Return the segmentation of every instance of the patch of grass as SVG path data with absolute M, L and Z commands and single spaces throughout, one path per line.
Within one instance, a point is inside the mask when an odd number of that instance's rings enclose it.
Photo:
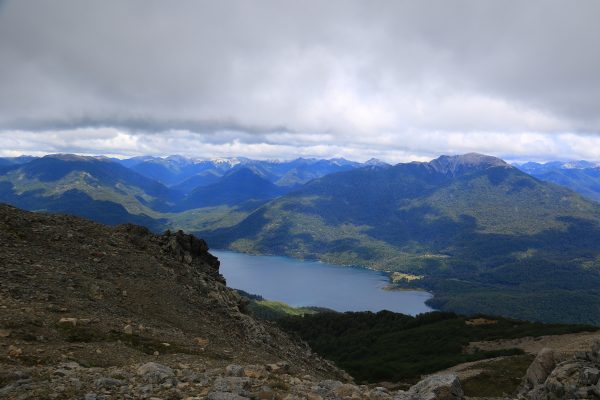
M 465 395 L 472 397 L 497 397 L 514 394 L 518 388 L 525 373 L 534 358 L 534 355 L 516 355 L 518 356 L 509 357 L 498 360 L 491 361 L 481 366 L 476 366 L 477 370 L 481 367 L 485 369 L 482 373 L 474 377 L 463 380 L 462 385 Z
M 120 342 L 127 346 L 147 354 L 153 354 L 156 350 L 161 354 L 199 354 L 203 351 L 195 344 L 186 345 L 179 343 L 168 342 L 168 346 L 164 344 L 166 341 L 161 341 L 154 338 L 132 334 L 131 335 L 116 331 L 104 332 L 85 326 L 62 325 L 57 325 L 58 331 L 62 333 L 66 341 L 71 342 L 91 343 L 94 342 Z
M 293 316 L 298 316 L 311 315 L 325 311 L 332 311 L 327 309 L 316 307 L 293 307 L 283 302 L 266 300 L 252 300 L 248 306 L 248 309 L 252 315 L 258 318 L 269 320 L 275 320 L 286 317 Z
M 63 335 L 66 341 L 71 342 L 81 342 L 86 343 L 95 342 L 106 341 L 107 335 L 97 330 L 90 327 L 78 325 L 62 324 L 57 324 L 56 326 L 58 331 Z
M 164 342 L 156 339 L 135 334 L 130 335 L 122 332 L 111 331 L 108 337 L 112 341 L 120 341 L 127 346 L 148 354 L 153 354 L 156 350 L 161 354 L 198 354 L 202 353 L 201 349 L 197 346 L 193 345 L 186 345 L 179 343 L 168 342 L 170 343 L 167 347 Z

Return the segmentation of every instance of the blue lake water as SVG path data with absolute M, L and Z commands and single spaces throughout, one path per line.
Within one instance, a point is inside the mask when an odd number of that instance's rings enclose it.
M 254 294 L 260 295 L 266 299 L 281 301 L 294 306 L 316 306 L 329 308 L 338 311 L 379 311 L 384 309 L 401 313 L 414 315 L 432 310 L 425 303 L 432 295 L 423 291 L 401 291 L 383 290 L 389 284 L 387 274 L 363 268 L 339 266 L 320 262 L 299 260 L 286 257 L 266 256 L 256 256 L 227 251 L 211 250 L 211 253 L 218 257 L 221 262 L 220 270 L 226 279 L 228 286 Z

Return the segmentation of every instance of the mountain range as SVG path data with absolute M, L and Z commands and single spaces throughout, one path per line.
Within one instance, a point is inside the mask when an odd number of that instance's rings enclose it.
M 289 191 L 310 179 L 330 173 L 362 167 L 362 164 L 341 159 L 324 160 L 310 159 L 298 159 L 286 162 L 252 160 L 243 158 L 204 160 L 195 160 L 178 156 L 164 158 L 152 157 L 138 157 L 122 160 L 106 158 L 60 154 L 41 157 L 0 158 L 0 201 L 30 210 L 71 213 L 109 224 L 132 222 L 145 225 L 156 231 L 172 228 L 196 229 L 222 225 L 223 221 L 231 219 L 236 221 L 258 205 Z M 219 221 L 214 224 L 205 221 Z
M 592 200 L 600 202 L 600 164 L 586 161 L 566 162 L 560 162 L 556 161 L 542 164 L 531 162 L 516 166 L 521 170 L 541 180 L 557 184 L 568 188 Z
M 158 181 L 168 186 L 175 187 L 182 192 L 188 192 L 199 186 L 204 186 L 215 182 L 227 173 L 237 169 L 249 169 L 266 179 L 279 186 L 294 187 L 305 183 L 312 179 L 320 177 L 331 173 L 349 170 L 362 166 L 362 164 L 340 158 L 327 160 L 300 158 L 288 161 L 266 160 L 254 160 L 242 157 L 236 158 L 218 158 L 210 160 L 198 160 L 177 156 L 170 156 L 165 158 L 155 157 L 136 157 L 128 159 L 115 161 L 145 176 Z M 368 160 L 367 165 L 378 164 L 387 165 L 379 160 Z
M 442 156 L 430 162 L 401 163 L 393 166 L 374 160 L 362 164 L 340 159 L 325 160 L 301 159 L 283 162 L 239 159 L 193 160 L 175 156 L 165 158 L 139 157 L 126 160 L 68 155 L 54 155 L 38 158 L 1 159 L 0 166 L 0 201 L 30 210 L 75 214 L 108 224 L 135 222 L 153 230 L 182 229 L 198 233 L 214 248 L 227 248 L 250 253 L 282 255 L 393 271 L 397 287 L 426 289 L 435 293 L 430 306 L 468 314 L 480 312 L 532 320 L 587 323 L 600 323 L 600 205 L 567 188 L 538 177 L 544 170 L 571 170 L 554 164 L 512 166 L 498 158 L 477 154 L 459 156 Z M 596 168 L 580 163 L 581 171 Z

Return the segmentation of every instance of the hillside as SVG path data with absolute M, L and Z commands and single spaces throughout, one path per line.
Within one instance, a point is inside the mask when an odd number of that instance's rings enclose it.
M 566 189 L 540 181 L 493 157 L 470 154 L 465 156 L 441 157 L 429 163 L 409 163 L 387 168 L 366 168 L 325 176 L 266 204 L 233 227 L 202 232 L 212 246 L 254 253 L 286 255 L 302 258 L 315 258 L 334 263 L 359 265 L 414 274 L 424 278 L 403 285 L 433 290 L 435 296 L 430 303 L 437 308 L 465 313 L 488 313 L 533 320 L 592 323 L 600 323 L 600 306 L 597 300 L 600 277 L 600 226 L 600 206 Z
M 69 213 L 93 219 L 101 223 L 114 224 L 129 222 L 142 224 L 152 229 L 161 229 L 167 221 L 153 211 L 156 209 L 164 209 L 169 207 L 169 203 L 172 199 L 172 193 L 164 185 L 136 173 L 106 158 L 88 157 L 69 155 L 51 155 L 0 169 L 0 201 L 31 210 Z
M 197 187 L 181 200 L 178 206 L 181 210 L 198 208 L 220 206 L 218 205 L 232 206 L 239 205 L 248 201 L 255 200 L 253 201 L 269 200 L 279 196 L 287 191 L 260 176 L 250 169 L 246 168 L 240 169 L 235 169 L 226 174 L 217 182 L 209 185 Z
M 0 398 L 82 398 L 87 392 L 112 393 L 119 398 L 125 394 L 137 397 L 197 395 L 203 391 L 229 392 L 223 385 L 236 383 L 237 372 L 224 369 L 230 364 L 251 365 L 245 369 L 257 371 L 242 383 L 248 393 L 270 384 L 263 379 L 257 389 L 253 389 L 259 377 L 270 375 L 264 364 L 273 364 L 272 369 L 285 367 L 289 375 L 313 375 L 314 385 L 322 378 L 346 379 L 346 375 L 331 364 L 313 355 L 308 347 L 293 340 L 272 326 L 253 319 L 245 313 L 243 299 L 234 291 L 228 288 L 219 272 L 219 261 L 208 253 L 205 242 L 180 232 L 156 236 L 140 226 L 127 225 L 111 228 L 71 216 L 33 214 L 0 204 L 0 302 L 2 306 L 0 319 Z M 144 372 L 139 372 L 139 365 L 146 365 Z M 165 382 L 177 382 L 170 385 L 159 385 Z
M 235 169 L 219 177 L 213 177 L 213 185 L 206 189 L 202 188 L 207 182 L 199 183 L 196 178 L 201 175 L 194 175 L 188 183 L 198 183 L 199 187 L 186 196 L 178 187 L 170 188 L 129 168 L 136 165 L 100 157 L 88 157 L 69 155 L 52 155 L 41 158 L 21 159 L 17 162 L 6 159 L 10 164 L 0 169 L 0 201 L 33 211 L 61 212 L 76 215 L 107 224 L 134 223 L 146 226 L 156 232 L 172 229 L 202 229 L 228 226 L 245 216 L 258 205 L 252 200 L 261 201 L 273 198 L 285 190 L 243 169 Z M 165 163 L 184 162 L 178 158 L 170 157 Z M 142 158 L 133 161 L 156 162 L 154 158 Z
M 230 226 L 239 221 L 264 202 L 279 196 L 309 180 L 326 174 L 360 167 L 361 164 L 341 159 L 323 160 L 301 158 L 289 161 L 265 161 L 242 158 L 203 160 L 197 160 L 180 156 L 159 157 L 145 156 L 121 160 L 113 158 L 80 156 L 68 154 L 56 154 L 43 157 L 28 157 L 0 158 L 0 201 L 34 211 L 62 212 L 82 216 L 105 224 L 134 223 L 141 224 L 157 232 L 167 229 L 185 229 L 195 231 Z

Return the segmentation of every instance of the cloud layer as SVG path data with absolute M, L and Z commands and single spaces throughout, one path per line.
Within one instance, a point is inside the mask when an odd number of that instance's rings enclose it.
M 260 158 L 289 158 L 297 155 L 365 159 L 375 156 L 392 161 L 430 158 L 438 154 L 478 151 L 519 159 L 581 158 L 600 159 L 600 113 L 596 112 L 600 99 L 600 23 L 600 1 L 553 1 L 361 1 L 191 1 L 105 0 L 101 1 L 63 0 L 54 1 L 10 0 L 0 4 L 0 155 L 57 152 L 101 153 L 122 155 L 175 153 L 202 157 L 242 155 Z

